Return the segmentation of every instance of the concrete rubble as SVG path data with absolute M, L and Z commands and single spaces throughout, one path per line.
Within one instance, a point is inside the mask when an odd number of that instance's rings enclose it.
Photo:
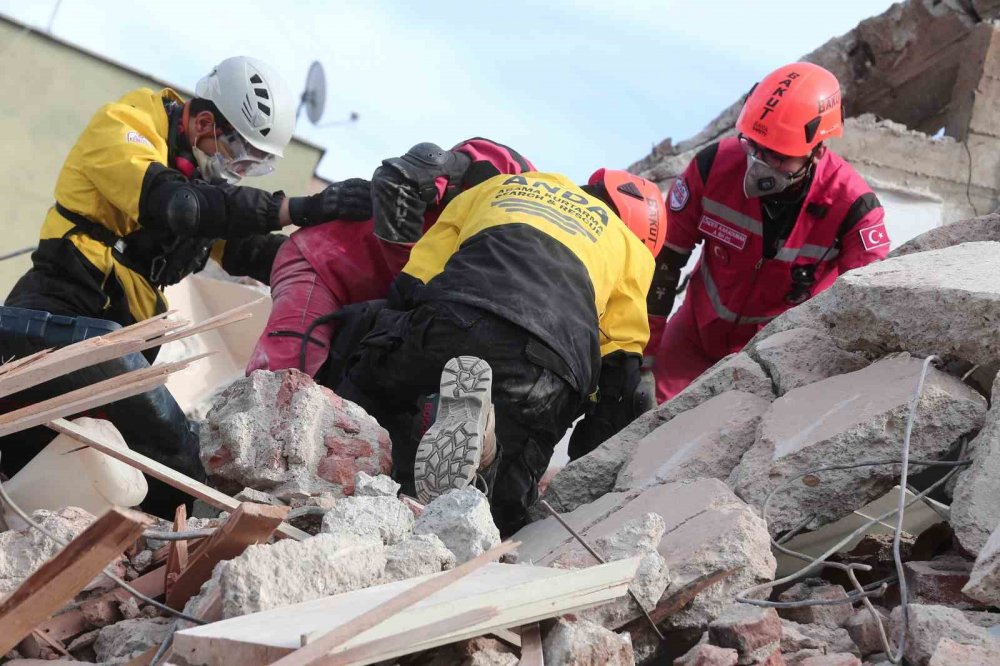
M 461 490 L 454 490 L 437 498 L 427 505 L 421 516 L 417 519 L 413 527 L 414 534 L 435 534 L 455 556 L 459 565 L 480 555 L 500 543 L 499 531 L 493 521 L 487 498 L 477 489 L 469 487 Z
M 970 622 L 959 610 L 935 605 L 910 604 L 904 655 L 907 661 L 915 666 L 928 666 L 933 655 L 942 639 L 949 639 L 960 644 L 995 649 L 1000 647 L 1000 642 L 986 630 Z M 897 635 L 902 616 L 901 607 L 897 607 L 892 611 L 891 620 L 892 635 Z
M 629 666 L 635 663 L 631 641 L 628 634 L 618 634 L 592 622 L 577 620 L 560 619 L 548 633 L 542 643 L 545 664 L 571 664 L 579 666 Z

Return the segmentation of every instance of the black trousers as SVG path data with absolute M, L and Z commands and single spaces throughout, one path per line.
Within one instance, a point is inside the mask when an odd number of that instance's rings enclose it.
M 502 535 L 507 536 L 526 524 L 528 508 L 538 499 L 537 484 L 547 467 L 555 445 L 581 411 L 584 400 L 563 360 L 546 344 L 522 328 L 485 310 L 454 302 L 432 301 L 406 312 L 386 309 L 379 312 L 373 331 L 365 337 L 337 392 L 362 406 L 391 433 L 393 445 L 394 474 L 401 483 L 412 486 L 413 465 L 417 443 L 412 428 L 419 398 L 438 391 L 441 371 L 448 360 L 459 355 L 474 355 L 487 361 L 492 369 L 497 441 L 502 455 L 492 494 L 492 512 Z
M 205 473 L 199 457 L 199 435 L 197 425 L 188 421 L 180 407 L 166 388 L 161 386 L 151 391 L 105 405 L 74 416 L 87 416 L 108 420 L 115 425 L 130 448 L 197 480 L 204 481 Z M 14 409 L 72 391 L 127 372 L 149 367 L 147 359 L 139 352 L 124 357 L 87 367 L 0 399 L 0 412 L 5 413 Z M 56 432 L 44 427 L 37 427 L 0 438 L 0 470 L 9 477 L 17 472 L 56 436 Z M 191 504 L 190 496 L 156 479 L 147 477 L 150 492 L 141 506 L 145 511 L 171 520 L 178 504 Z M 20 358 L 57 345 L 46 343 L 45 338 L 0 331 L 0 356 L 5 360 Z

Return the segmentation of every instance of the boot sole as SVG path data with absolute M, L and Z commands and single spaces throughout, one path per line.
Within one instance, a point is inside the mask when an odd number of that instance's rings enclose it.
M 449 360 L 441 374 L 440 399 L 436 421 L 422 437 L 415 456 L 414 476 L 418 500 L 424 504 L 452 490 L 465 488 L 473 482 L 480 464 L 492 393 L 492 371 L 487 361 L 471 356 L 461 356 Z

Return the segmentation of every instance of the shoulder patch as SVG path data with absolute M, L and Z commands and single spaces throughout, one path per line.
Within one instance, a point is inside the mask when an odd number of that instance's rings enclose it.
M 669 206 L 671 210 L 677 212 L 682 210 L 687 204 L 690 196 L 689 189 L 684 178 L 679 176 L 675 181 L 671 189 L 669 197 Z
M 153 148 L 153 144 L 145 137 L 134 130 L 130 131 L 126 134 L 126 139 L 128 142 L 140 144 L 148 146 Z

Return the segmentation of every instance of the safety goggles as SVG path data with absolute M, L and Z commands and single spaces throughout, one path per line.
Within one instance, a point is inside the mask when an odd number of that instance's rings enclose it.
M 233 129 L 217 135 L 217 146 L 224 156 L 224 168 L 239 178 L 264 176 L 274 171 L 278 157 L 260 150 L 250 144 Z
M 810 160 L 806 159 L 802 167 L 794 171 L 789 171 L 786 167 L 789 162 L 797 158 L 781 154 L 766 148 L 741 133 L 738 138 L 742 148 L 748 156 L 786 174 L 790 179 L 795 180 L 805 175 L 810 165 Z

